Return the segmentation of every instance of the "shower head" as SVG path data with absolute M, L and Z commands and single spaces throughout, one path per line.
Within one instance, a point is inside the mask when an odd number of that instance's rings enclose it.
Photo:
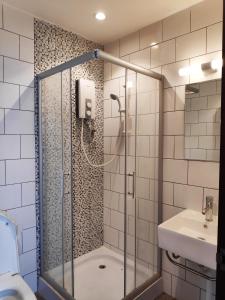
M 118 110 L 121 114 L 121 112 L 125 112 L 125 109 L 121 109 L 122 106 L 121 101 L 118 96 L 114 94 L 110 94 L 110 98 L 113 100 L 116 100 L 117 101 L 119 106 L 119 110 Z
M 120 101 L 118 96 L 114 94 L 110 94 L 110 98 L 113 100 L 117 100 L 119 102 Z

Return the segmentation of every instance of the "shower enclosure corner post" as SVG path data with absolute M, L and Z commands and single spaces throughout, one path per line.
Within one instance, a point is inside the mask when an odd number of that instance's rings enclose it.
M 62 277 L 63 275 L 62 283 L 64 289 L 65 287 L 65 274 L 64 266 L 65 262 L 64 253 L 64 213 L 64 183 L 65 185 L 64 178 L 64 136 L 64 132 L 63 113 L 63 93 L 62 75 L 62 71 L 60 74 L 61 85 L 60 89 L 61 93 L 60 97 L 61 99 L 61 139 L 61 198 L 62 204 L 61 202 L 62 218 Z
M 127 99 L 127 69 L 125 69 L 125 124 L 124 122 L 125 130 L 125 142 L 124 146 L 125 150 L 124 168 L 125 172 L 124 181 L 125 186 L 124 187 L 124 298 L 126 295 L 126 291 L 127 287 L 126 283 L 127 283 L 126 279 L 127 263 L 127 197 L 128 193 L 127 186 L 127 154 L 126 156 L 127 150 L 127 142 L 128 144 L 127 137 L 127 120 L 128 118 L 127 114 L 128 110 Z
M 159 159 L 158 164 L 158 171 L 159 169 L 158 176 L 159 177 L 158 184 L 158 223 L 159 225 L 162 221 L 162 213 L 163 193 L 163 148 L 164 120 L 163 115 L 164 95 L 164 76 L 159 82 L 159 144 L 158 155 Z M 162 250 L 158 249 L 159 254 L 158 259 L 158 267 L 160 275 L 161 275 L 162 269 Z
M 42 112 L 41 101 L 42 103 L 41 94 L 41 81 L 39 76 L 37 74 L 36 78 L 37 88 L 38 109 L 38 151 L 39 155 L 38 164 L 39 186 L 38 191 L 39 189 L 39 201 L 40 201 L 39 205 L 40 211 L 39 210 L 39 215 L 40 221 L 39 219 L 40 225 L 40 272 L 42 273 L 44 269 L 43 264 L 43 225 L 42 227 L 43 221 L 43 217 L 42 213 L 43 209 L 43 202 L 42 204 L 43 196 L 43 175 L 42 177 L 43 172 L 43 168 L 42 163 L 43 165 L 42 156 L 43 153 L 42 148 Z
M 70 67 L 69 71 L 70 85 L 69 89 L 70 97 L 70 125 L 71 123 L 70 130 L 70 134 L 71 138 L 70 149 L 71 163 L 70 168 L 71 178 L 73 175 L 72 158 L 73 154 L 72 147 L 73 127 L 73 117 L 72 98 L 72 72 Z M 75 267 L 74 263 L 75 251 L 73 247 L 74 243 L 73 228 L 74 221 L 73 212 L 73 204 L 71 199 L 71 226 L 72 230 L 71 239 L 71 243 L 72 257 L 71 261 L 72 279 L 72 295 L 75 299 L 75 286 L 74 275 Z M 73 188 L 72 181 L 71 179 L 70 184 L 71 198 L 72 196 Z

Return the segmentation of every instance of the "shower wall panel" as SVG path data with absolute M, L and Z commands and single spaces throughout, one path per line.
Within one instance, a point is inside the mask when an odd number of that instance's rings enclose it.
M 103 156 L 103 65 L 102 61 L 94 61 L 71 69 L 71 81 L 69 71 L 63 72 L 62 79 L 63 125 L 64 177 L 65 182 L 64 213 L 64 249 L 64 261 L 70 260 L 71 246 L 71 232 L 73 232 L 74 242 L 73 246 L 74 256 L 76 257 L 95 249 L 103 244 L 103 170 L 90 167 L 87 163 L 80 147 L 80 121 L 77 117 L 76 79 L 83 78 L 94 80 L 96 88 L 96 119 L 93 124 L 95 131 L 94 135 L 90 135 L 90 130 L 85 126 L 85 140 L 90 142 L 87 147 L 89 156 L 92 161 L 98 163 L 102 160 Z M 77 35 L 66 31 L 60 28 L 36 19 L 34 28 L 35 30 L 35 73 L 37 74 L 96 48 L 101 48 L 100 46 Z M 51 168 L 58 168 L 59 161 L 57 160 L 50 165 L 45 166 L 49 173 L 48 181 L 45 182 L 49 197 L 44 199 L 44 205 L 43 209 L 47 215 L 48 226 L 43 226 L 44 230 L 48 231 L 44 243 L 47 253 L 54 253 L 54 255 L 49 255 L 45 268 L 52 268 L 60 264 L 62 256 L 59 232 L 57 228 L 57 219 L 54 215 L 54 211 L 57 215 L 57 202 L 54 196 L 55 191 L 51 194 L 49 192 L 60 176 L 53 172 L 51 172 Z M 58 123 L 60 119 L 52 120 L 52 113 L 57 110 L 59 115 L 61 113 L 55 104 L 55 97 L 41 98 L 46 109 L 47 119 L 52 121 L 47 126 L 55 126 L 54 122 Z M 73 227 L 71 230 L 70 223 L 71 204 L 70 197 L 67 193 L 71 179 L 72 185 Z M 46 136 L 45 145 L 54 144 L 54 140 L 58 134 L 57 130 L 53 130 L 51 135 Z M 58 83 L 52 83 L 51 87 L 52 91 L 59 89 Z M 70 115 L 70 90 L 72 101 L 72 119 Z M 72 159 L 70 150 L 71 136 L 72 131 Z M 72 160 L 72 173 L 70 168 Z M 67 175 L 71 173 L 71 177 Z

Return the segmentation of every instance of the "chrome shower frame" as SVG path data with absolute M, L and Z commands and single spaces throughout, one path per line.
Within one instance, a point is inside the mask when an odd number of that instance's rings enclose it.
M 42 101 L 41 96 L 41 81 L 55 74 L 60 73 L 68 69 L 70 70 L 70 77 L 72 68 L 85 63 L 96 59 L 100 59 L 122 67 L 150 77 L 159 80 L 159 111 L 162 112 L 163 105 L 163 88 L 164 76 L 151 70 L 148 70 L 113 56 L 99 49 L 96 49 L 92 51 L 79 56 L 41 73 L 36 76 L 37 90 L 37 94 L 39 110 L 39 117 L 38 121 L 39 129 L 39 139 L 38 143 L 39 153 L 38 163 L 39 181 L 40 215 L 40 240 L 41 262 L 41 273 L 43 269 L 43 218 L 42 213 L 43 203 L 42 205 L 43 197 L 43 181 L 42 174 L 43 168 L 42 155 L 43 151 L 42 146 L 42 121 L 41 114 L 42 116 L 41 105 Z M 141 299 L 147 299 L 155 297 L 162 291 L 162 285 L 161 274 L 159 276 L 155 276 L 143 285 L 135 290 L 123 299 L 139 299 L 141 294 Z M 44 278 L 39 276 L 38 291 L 40 295 L 48 298 L 49 297 L 54 300 L 63 299 L 70 299 L 68 300 L 76 299 L 70 295 L 62 288 L 58 286 L 49 278 Z M 159 223 L 162 219 L 162 183 L 163 167 L 162 163 L 163 151 L 163 140 L 160 138 L 159 147 L 159 169 L 159 188 L 158 201 L 159 205 L 158 212 L 158 217 Z M 159 116 L 159 132 L 163 132 L 163 118 L 161 113 Z M 124 251 L 124 261 L 126 262 L 127 253 L 126 244 L 125 242 Z M 161 254 L 158 263 L 161 272 Z M 126 185 L 126 179 L 125 182 L 125 190 L 127 190 Z M 126 201 L 127 195 L 125 198 L 125 207 L 126 205 Z M 125 222 L 127 217 L 125 212 Z
M 89 61 L 95 59 L 101 59 L 103 60 L 120 66 L 136 72 L 153 78 L 158 80 L 163 81 L 164 76 L 160 74 L 155 72 L 138 66 L 123 60 L 105 52 L 99 49 L 96 49 L 92 51 L 79 56 L 59 65 L 41 73 L 37 75 L 37 77 L 38 81 L 58 73 Z

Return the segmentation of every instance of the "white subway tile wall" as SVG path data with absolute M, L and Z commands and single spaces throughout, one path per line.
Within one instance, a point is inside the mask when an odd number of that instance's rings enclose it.
M 20 86 L 20 109 L 23 110 L 34 111 L 34 89 L 32 88 L 27 87 L 23 86 Z
M 200 29 L 202 30 L 195 31 L 191 33 L 184 35 L 181 36 L 176 39 L 176 60 L 180 60 L 201 55 L 206 53 L 206 29 Z
M 137 32 L 129 35 L 120 41 L 120 52 L 119 52 L 121 57 L 131 53 L 132 52 L 138 51 L 140 49 L 139 40 L 139 32 Z
M 163 23 L 163 40 L 166 40 L 180 36 L 186 33 L 190 32 L 190 10 L 188 9 L 173 15 L 169 17 L 162 21 Z
M 8 134 L 25 134 L 23 135 L 29 134 L 33 134 L 34 132 L 34 113 L 29 111 L 16 110 L 12 109 L 5 109 L 5 133 Z
M 35 183 L 33 182 L 28 182 L 26 183 L 22 183 L 22 204 L 23 206 L 30 205 L 34 204 L 35 202 Z
M 18 10 L 11 7 L 12 6 L 5 6 L 7 5 L 3 6 L 3 21 L 4 19 L 3 25 L 3 29 L 4 29 L 22 36 L 32 39 L 34 38 L 34 20 L 32 16 L 27 14 L 24 14 L 24 12 Z
M 198 69 L 190 75 L 179 77 L 178 70 L 182 67 L 186 67 L 211 61 L 213 59 L 221 58 L 222 40 L 222 0 L 206 0 L 195 6 L 171 16 L 160 22 L 148 26 L 120 40 L 105 46 L 105 50 L 118 56 L 126 55 L 126 59 L 130 60 L 130 58 L 145 57 L 145 62 L 141 61 L 141 65 L 164 74 L 166 78 L 164 88 L 164 154 L 163 205 L 163 219 L 165 220 L 180 212 L 184 207 L 200 211 L 203 199 L 208 195 L 213 195 L 215 202 L 215 215 L 218 209 L 218 185 L 219 163 L 192 161 L 184 160 L 184 131 L 201 132 L 206 136 L 218 128 L 208 126 L 204 128 L 198 125 L 197 115 L 193 114 L 185 117 L 196 121 L 196 126 L 184 128 L 184 112 L 185 94 L 184 90 L 185 84 L 221 78 L 221 71 L 206 75 Z M 164 291 L 179 300 L 194 300 L 205 299 L 205 284 L 193 278 L 183 270 L 171 265 L 163 253 L 163 283 Z M 145 218 L 152 218 L 150 205 L 151 201 L 145 199 L 150 192 L 141 177 L 139 187 L 141 208 L 139 213 L 145 222 Z M 117 248 L 119 242 L 119 247 L 123 250 L 123 235 L 109 225 L 104 225 L 108 230 L 105 234 L 105 242 Z M 141 156 L 148 157 L 151 150 L 150 140 L 144 135 L 138 137 L 141 145 L 138 150 Z M 105 172 L 104 180 L 105 186 L 104 204 L 109 208 L 112 201 L 110 189 L 110 173 Z M 146 254 L 143 249 L 149 249 L 142 243 L 137 246 L 142 259 L 149 259 L 150 249 Z M 119 207 L 113 209 L 123 211 L 123 197 L 118 197 Z M 142 54 L 142 49 L 150 50 L 150 57 Z M 109 70 L 105 86 L 112 82 Z M 146 229 L 142 228 L 141 241 L 145 240 Z M 219 150 L 219 137 L 212 143 L 216 142 L 216 149 Z M 215 155 L 208 148 L 205 155 Z M 212 115 L 215 120 L 219 120 L 220 114 Z M 210 107 L 213 113 L 218 107 Z M 206 89 L 201 96 L 208 95 Z M 133 231 L 129 231 L 129 241 Z M 132 228 L 132 219 L 128 219 L 130 223 Z M 204 98 L 200 104 L 204 106 Z M 203 139 L 202 143 L 210 142 Z M 148 167 L 143 171 L 148 173 Z M 107 70 L 111 69 L 107 64 Z M 216 103 L 215 99 L 210 103 Z M 149 125 L 149 119 L 145 124 Z M 147 200 L 148 206 L 144 206 Z M 152 42 L 158 44 L 153 46 Z M 137 58 L 136 63 L 140 64 Z M 131 59 L 134 64 L 135 59 Z M 201 118 L 206 117 L 202 114 Z M 133 217 L 132 213 L 129 217 Z
M 0 55 L 3 55 L 17 59 L 19 59 L 19 36 L 15 34 L 4 30 L 0 30 L 0 38 L 1 42 L 0 47 Z
M 34 44 L 33 40 L 30 39 L 25 37 L 20 36 L 20 60 L 26 61 L 27 62 L 34 63 Z
M 207 0 L 195 6 L 191 9 L 191 31 L 206 27 L 208 26 L 222 21 L 223 9 L 223 3 L 221 0 L 217 0 L 209 1 L 211 0 Z
M 157 67 L 162 65 L 167 64 L 174 62 L 175 62 L 175 40 L 170 40 L 165 42 L 164 42 L 151 47 L 151 66 L 152 68 Z
M 26 86 L 30 86 L 33 87 L 34 71 L 34 66 L 33 64 L 18 60 L 5 57 L 4 58 L 4 81 L 10 83 Z
M 34 152 L 35 148 L 34 143 L 34 93 L 33 88 L 34 68 L 33 64 L 34 44 L 33 18 L 29 15 L 8 6 L 0 4 L 0 112 L 0 209 L 8 212 L 9 216 L 13 217 L 18 225 L 18 232 L 20 263 L 21 274 L 34 291 L 37 291 L 36 254 L 36 223 L 35 200 L 35 171 Z
M 150 46 L 151 44 L 155 43 L 157 44 L 162 41 L 162 22 L 159 22 L 152 25 L 146 27 L 140 30 L 140 48 L 146 48 Z
M 5 108 L 10 108 L 19 109 L 19 90 L 19 86 L 13 84 L 9 84 L 1 82 L 0 83 L 0 93 L 1 97 L 0 102 L 0 107 Z
M 221 46 L 222 36 L 222 22 L 219 22 L 214 25 L 207 27 L 207 52 L 211 52 L 219 50 L 222 50 L 222 44 Z

